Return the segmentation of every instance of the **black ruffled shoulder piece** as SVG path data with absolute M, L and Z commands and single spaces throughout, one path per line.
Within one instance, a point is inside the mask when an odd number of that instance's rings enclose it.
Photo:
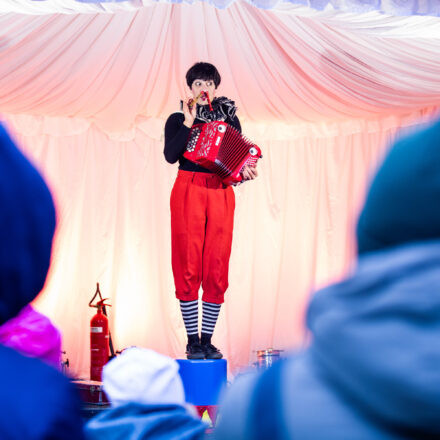
M 218 97 L 213 100 L 211 104 L 214 111 L 210 111 L 210 110 L 208 105 L 197 105 L 196 117 L 201 120 L 205 122 L 220 121 L 224 121 L 229 118 L 231 121 L 235 116 L 237 108 L 235 105 L 235 102 L 225 97 Z

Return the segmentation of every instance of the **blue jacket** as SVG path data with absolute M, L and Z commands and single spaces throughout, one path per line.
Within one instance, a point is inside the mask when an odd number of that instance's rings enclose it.
M 55 226 L 55 210 L 49 190 L 36 170 L 17 149 L 4 129 L 0 126 L 0 310 L 0 325 L 15 316 L 20 310 L 37 296 L 44 284 L 49 266 L 52 242 Z M 0 345 L 0 440 L 80 440 L 84 437 L 80 412 L 80 404 L 74 388 L 66 377 L 53 368 L 36 359 L 26 357 L 9 348 Z
M 134 402 L 114 407 L 88 422 L 86 428 L 87 440 L 139 440 L 143 439 L 150 440 L 198 440 L 203 439 L 207 425 L 189 414 L 183 406 L 162 404 L 152 405 L 139 404 Z
M 5 440 L 80 440 L 84 438 L 80 409 L 80 404 L 75 390 L 70 383 L 68 379 L 55 369 L 37 359 L 26 357 L 12 349 L 0 345 L 0 439 Z
M 307 322 L 312 338 L 310 348 L 278 363 L 260 376 L 247 375 L 233 385 L 224 402 L 216 440 L 252 439 L 339 440 L 369 440 L 426 439 L 440 438 L 440 240 L 406 245 L 367 255 L 361 259 L 354 275 L 340 283 L 319 291 L 312 299 L 307 315 Z

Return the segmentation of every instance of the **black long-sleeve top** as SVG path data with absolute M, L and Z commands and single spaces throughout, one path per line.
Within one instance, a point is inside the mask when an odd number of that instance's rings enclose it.
M 166 161 L 172 164 L 179 161 L 179 168 L 180 170 L 211 173 L 211 171 L 183 157 L 183 153 L 185 152 L 190 130 L 191 129 L 184 125 L 184 113 L 173 113 L 168 118 L 165 125 L 165 139 L 164 154 Z M 241 126 L 238 117 L 235 115 L 233 119 L 227 118 L 225 122 L 229 124 L 241 132 Z M 197 118 L 196 117 L 194 124 L 204 123 L 205 122 Z

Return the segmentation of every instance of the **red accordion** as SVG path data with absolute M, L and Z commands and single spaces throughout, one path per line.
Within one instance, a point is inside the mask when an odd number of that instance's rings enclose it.
M 258 159 L 262 157 L 260 148 L 245 137 L 237 130 L 233 127 L 222 121 L 214 121 L 207 123 L 194 125 L 190 132 L 184 157 L 210 170 L 219 176 L 226 185 L 234 184 L 242 181 L 241 173 L 246 165 L 255 166 Z

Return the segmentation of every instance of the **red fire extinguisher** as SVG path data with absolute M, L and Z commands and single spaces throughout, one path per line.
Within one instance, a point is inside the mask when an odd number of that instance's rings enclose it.
M 102 380 L 102 372 L 103 366 L 109 361 L 109 333 L 108 318 L 103 313 L 103 308 L 110 305 L 105 303 L 105 298 L 96 303 L 97 312 L 90 321 L 90 348 L 91 352 L 90 373 L 91 380 L 100 381 Z

